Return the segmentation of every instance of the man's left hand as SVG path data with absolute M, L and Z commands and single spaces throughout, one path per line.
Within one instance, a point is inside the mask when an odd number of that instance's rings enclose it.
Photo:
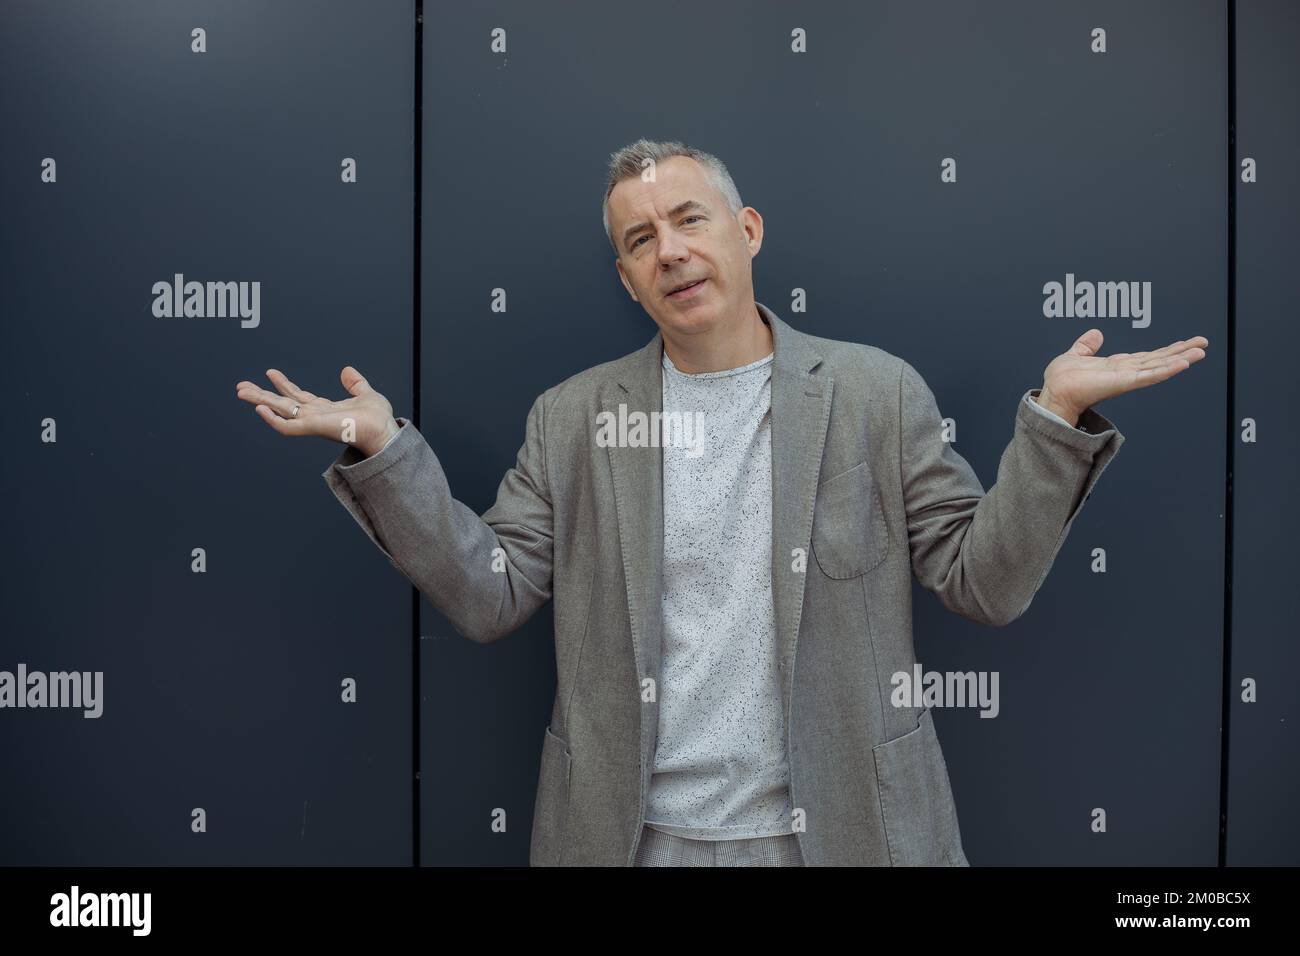
M 1035 402 L 1074 425 L 1081 414 L 1093 405 L 1113 396 L 1159 383 L 1179 373 L 1205 357 L 1208 340 L 1202 336 L 1178 341 L 1154 351 L 1134 353 L 1118 353 L 1104 357 L 1095 354 L 1105 340 L 1100 330 L 1093 328 L 1081 335 L 1068 351 L 1056 357 L 1045 369 L 1043 387 Z

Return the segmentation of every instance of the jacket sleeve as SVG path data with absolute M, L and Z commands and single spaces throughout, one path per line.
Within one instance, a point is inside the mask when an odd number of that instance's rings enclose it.
M 349 445 L 322 475 L 331 491 L 388 559 L 448 619 L 460 634 L 481 644 L 497 640 L 524 624 L 552 595 L 553 513 L 545 460 L 543 395 L 535 400 L 527 417 L 525 437 L 514 464 L 501 481 L 494 504 L 480 517 L 451 494 L 444 471 L 426 440 L 409 420 L 398 418 L 399 431 L 383 449 L 368 458 Z
M 1027 391 L 1018 402 L 1012 438 L 1001 458 L 995 485 L 986 493 L 970 465 L 942 436 L 942 419 L 933 393 L 913 366 L 903 361 L 900 384 L 900 463 L 912 569 L 921 584 L 937 595 L 947 608 L 969 619 L 991 626 L 1005 626 L 1026 612 L 1092 488 L 1125 439 L 1114 424 L 1091 408 L 1081 414 L 1077 427 L 1033 409 L 1026 399 L 1038 396 L 1038 388 Z

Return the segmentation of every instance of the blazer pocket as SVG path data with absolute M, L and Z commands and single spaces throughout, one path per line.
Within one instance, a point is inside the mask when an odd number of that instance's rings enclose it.
M 564 840 L 569 800 L 569 789 L 571 769 L 571 758 L 565 741 L 553 733 L 549 726 L 545 729 L 534 814 L 530 853 L 530 866 L 556 866 L 560 864 Z
M 812 534 L 812 548 L 822 572 L 833 579 L 847 579 L 859 576 L 873 569 L 883 561 L 890 547 L 890 537 L 882 503 L 866 460 L 824 482 L 816 490 Z
M 959 827 L 946 766 L 934 727 L 930 708 L 925 708 L 920 715 L 917 727 L 901 736 L 874 746 L 873 751 L 879 798 L 891 863 L 895 866 L 967 866 L 961 846 Z

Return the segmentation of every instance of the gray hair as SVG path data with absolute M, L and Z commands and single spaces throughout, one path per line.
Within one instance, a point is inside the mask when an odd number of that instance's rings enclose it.
M 700 164 L 713 184 L 723 196 L 733 216 L 739 213 L 743 205 L 739 192 L 724 163 L 715 156 L 677 141 L 655 141 L 641 138 L 611 154 L 608 170 L 608 179 L 602 209 L 602 218 L 605 231 L 617 255 L 619 250 L 610 229 L 608 199 L 618 182 L 642 176 L 645 160 L 652 159 L 656 165 L 675 156 L 689 157 Z

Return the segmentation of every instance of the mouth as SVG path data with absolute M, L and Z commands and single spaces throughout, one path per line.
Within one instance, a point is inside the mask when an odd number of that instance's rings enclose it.
M 666 297 L 672 299 L 683 299 L 695 294 L 698 289 L 707 281 L 707 277 L 693 280 L 679 284 L 667 293 Z

